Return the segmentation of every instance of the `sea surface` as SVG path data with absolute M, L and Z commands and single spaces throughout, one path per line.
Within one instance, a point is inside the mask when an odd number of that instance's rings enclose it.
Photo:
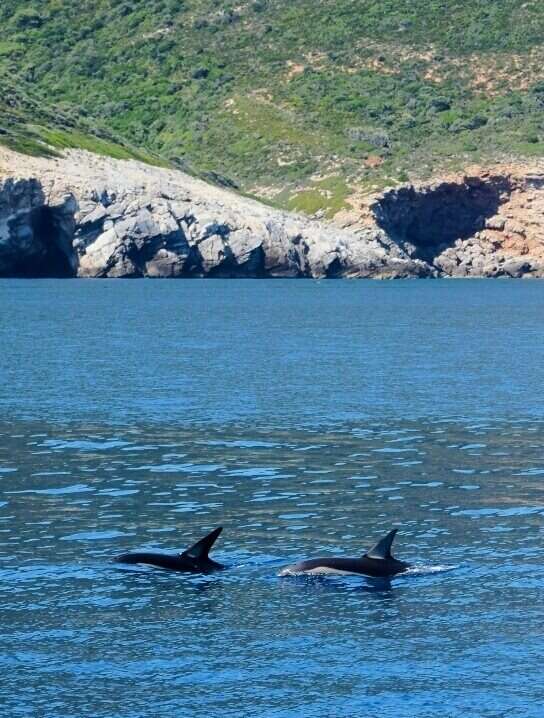
M 0 716 L 19 718 L 542 718 L 544 711 L 544 282 L 458 280 L 401 281 L 221 280 L 153 281 L 1 280 L 0 291 Z M 315 555 L 360 555 L 392 527 L 399 527 L 395 554 L 415 567 L 387 584 L 360 577 L 277 577 L 284 565 Z M 229 568 L 207 577 L 113 563 L 112 558 L 127 550 L 180 551 L 218 525 L 225 528 L 211 556 Z

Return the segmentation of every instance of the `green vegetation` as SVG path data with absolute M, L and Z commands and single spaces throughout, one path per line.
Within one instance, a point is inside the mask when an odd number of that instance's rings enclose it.
M 149 160 L 158 155 L 192 173 L 233 180 L 243 191 L 264 195 L 288 207 L 331 214 L 343 207 L 350 188 L 362 190 L 474 162 L 544 154 L 544 4 L 537 0 L 314 0 L 96 0 L 87 6 L 65 0 L 2 0 L 0 10 L 0 91 L 8 79 L 22 97 L 32 96 L 32 102 L 19 102 L 17 118 L 6 103 L 6 93 L 0 93 L 0 140 L 27 151 L 52 152 L 46 145 L 85 147 L 116 156 L 134 155 L 137 146 Z M 333 189 L 320 184 L 319 176 L 335 177 Z M 56 110 L 43 116 L 45 107 L 52 105 Z
M 339 211 L 348 207 L 346 200 L 351 192 L 350 188 L 345 179 L 337 175 L 309 182 L 304 189 L 298 191 L 288 187 L 274 197 L 273 203 L 277 206 L 308 214 L 314 214 L 318 213 L 328 218 L 332 218 Z
M 42 141 L 57 149 L 77 148 L 118 159 L 134 159 L 151 164 L 167 166 L 169 165 L 157 157 L 153 157 L 148 153 L 121 145 L 111 140 L 87 134 L 75 129 L 49 128 L 32 128 Z
M 113 138 L 111 132 L 83 118 L 77 118 L 75 111 L 63 112 L 58 108 L 53 109 L 43 101 L 38 101 L 23 90 L 15 89 L 13 82 L 0 75 L 0 87 L 2 91 L 0 98 L 0 144 L 19 152 L 35 156 L 53 157 L 58 155 L 60 150 L 68 148 L 78 148 L 120 159 L 134 159 L 151 164 L 168 166 L 170 165 L 154 153 L 138 150 L 123 140 Z

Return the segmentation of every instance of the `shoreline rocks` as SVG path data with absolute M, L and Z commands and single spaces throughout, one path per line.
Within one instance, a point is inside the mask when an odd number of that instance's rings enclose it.
M 544 276 L 544 177 L 534 166 L 524 179 L 507 173 L 480 174 L 418 187 L 411 185 L 389 190 L 373 198 L 367 212 L 371 222 L 346 228 L 276 209 L 173 170 L 152 167 L 133 161 L 121 161 L 73 150 L 58 159 L 26 157 L 0 147 L 0 276 L 133 277 L 311 277 L 390 278 L 452 276 Z

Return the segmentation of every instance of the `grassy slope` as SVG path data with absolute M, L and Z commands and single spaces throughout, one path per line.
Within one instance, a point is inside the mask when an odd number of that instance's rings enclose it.
M 53 157 L 66 148 L 77 148 L 120 159 L 134 159 L 151 164 L 165 166 L 169 165 L 155 153 L 139 150 L 123 140 L 114 137 L 104 128 L 77 116 L 75 112 L 63 112 L 57 107 L 51 107 L 42 100 L 37 100 L 17 83 L 0 74 L 0 144 L 22 153 L 37 156 Z
M 330 214 L 342 206 L 350 187 L 366 188 L 451 166 L 509 155 L 544 155 L 544 5 L 538 0 L 324 0 L 222 0 L 94 0 L 92 13 L 67 0 L 3 0 L 0 9 L 0 72 L 42 99 L 66 109 L 77 106 L 86 117 L 138 147 L 146 147 L 196 172 L 215 172 L 233 178 L 243 189 L 274 198 L 281 204 L 310 211 L 323 208 Z

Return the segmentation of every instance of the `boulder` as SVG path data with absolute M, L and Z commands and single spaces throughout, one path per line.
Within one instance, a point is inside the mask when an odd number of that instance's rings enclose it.
M 487 219 L 485 223 L 486 228 L 492 230 L 501 231 L 504 229 L 506 221 L 504 217 L 498 216 L 494 216 Z
M 501 269 L 501 274 L 512 277 L 519 278 L 528 273 L 530 273 L 532 268 L 530 263 L 522 259 L 509 259 L 502 264 Z

